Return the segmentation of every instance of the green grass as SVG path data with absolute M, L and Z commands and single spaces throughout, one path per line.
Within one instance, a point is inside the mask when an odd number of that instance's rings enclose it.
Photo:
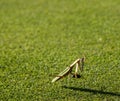
M 62 101 L 120 101 L 120 4 L 120 0 L 58 0 L 0 0 L 0 101 Z M 72 79 L 65 78 L 55 83 L 51 83 L 51 81 L 57 74 L 63 70 L 68 66 L 75 60 L 79 58 L 83 57 L 84 54 L 86 57 L 84 71 L 81 79 Z

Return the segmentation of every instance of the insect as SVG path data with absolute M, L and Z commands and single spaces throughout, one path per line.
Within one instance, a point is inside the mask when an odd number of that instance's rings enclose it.
M 82 76 L 78 74 L 78 70 L 79 68 L 82 73 L 84 65 L 85 58 L 80 58 L 76 60 L 72 63 L 72 64 L 59 74 L 57 74 L 59 75 L 55 77 L 52 81 L 53 82 L 55 82 L 59 80 L 64 77 L 65 77 L 70 74 L 71 74 L 73 78 L 79 78 Z M 75 73 L 72 73 L 72 71 L 74 67 L 75 67 Z M 76 65 L 76 68 L 75 66 Z

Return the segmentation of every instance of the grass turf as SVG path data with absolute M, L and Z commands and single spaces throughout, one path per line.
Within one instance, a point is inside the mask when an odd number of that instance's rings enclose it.
M 120 36 L 120 0 L 91 0 L 93 1 L 85 0 L 35 0 L 18 0 L 1 0 L 0 3 L 0 100 L 19 101 L 36 101 L 34 100 L 43 101 L 96 101 L 119 101 L 120 99 L 120 40 L 119 42 Z M 51 81 L 57 74 L 63 70 L 68 66 L 76 59 L 84 55 L 86 56 L 85 66 L 84 71 L 81 79 L 76 79 L 64 78 L 64 79 L 52 84 Z

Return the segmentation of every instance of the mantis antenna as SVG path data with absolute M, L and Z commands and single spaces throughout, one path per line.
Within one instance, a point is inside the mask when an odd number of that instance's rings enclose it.
M 74 78 L 80 78 L 80 75 L 78 75 L 78 69 L 80 69 L 80 71 L 83 71 L 84 62 L 85 58 L 83 58 L 75 60 L 72 64 L 63 71 L 62 72 L 58 74 L 59 75 L 55 77 L 52 81 L 52 82 L 56 82 L 57 81 L 64 77 L 65 77 L 70 74 L 72 74 Z M 76 65 L 75 72 L 76 73 L 72 73 L 72 70 L 75 65 Z M 80 67 L 80 65 L 81 65 L 81 66 Z

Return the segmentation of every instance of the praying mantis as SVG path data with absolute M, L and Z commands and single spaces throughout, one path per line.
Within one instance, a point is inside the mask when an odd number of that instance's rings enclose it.
M 72 64 L 59 74 L 57 74 L 59 75 L 55 77 L 52 81 L 52 83 L 57 81 L 63 78 L 64 77 L 65 77 L 70 74 L 74 77 L 72 78 L 80 78 L 81 77 L 78 73 L 78 69 L 80 69 L 81 73 L 83 71 L 84 61 L 85 61 L 85 57 L 81 58 L 80 58 L 74 61 Z M 72 70 L 75 66 L 76 64 L 75 73 L 72 73 Z

